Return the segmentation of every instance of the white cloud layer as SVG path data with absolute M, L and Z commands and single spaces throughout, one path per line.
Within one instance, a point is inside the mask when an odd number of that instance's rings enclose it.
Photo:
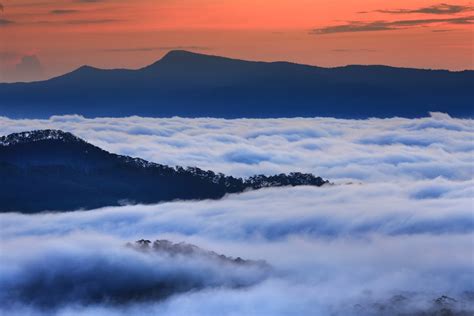
M 454 308 L 474 312 L 474 286 L 473 121 L 456 119 L 438 113 L 422 119 L 400 119 L 341 120 L 328 118 L 256 120 L 113 118 L 87 119 L 75 116 L 55 117 L 48 120 L 14 120 L 0 117 L 0 134 L 43 128 L 56 128 L 69 131 L 107 150 L 172 165 L 190 165 L 241 176 L 257 173 L 274 173 L 296 171 L 312 172 L 337 183 L 333 186 L 265 189 L 227 197 L 218 201 L 193 201 L 105 208 L 99 210 L 37 215 L 0 214 L 0 312 L 9 315 L 273 315 L 380 315 L 379 307 L 385 304 L 384 315 L 412 315 L 419 310 L 430 310 L 434 305 L 433 299 L 445 294 L 457 299 Z M 269 275 L 253 269 L 233 270 L 207 263 L 178 262 L 164 258 L 146 256 L 122 246 L 127 242 L 143 238 L 184 241 L 227 255 L 249 259 L 264 259 L 273 266 Z M 125 287 L 138 293 L 171 276 L 179 282 L 195 282 L 201 286 L 190 292 L 179 292 L 164 300 L 128 301 L 119 305 L 107 299 L 90 305 L 80 301 L 82 291 L 104 291 L 118 295 L 113 289 Z M 30 300 L 32 289 L 47 288 L 47 293 L 37 293 Z M 394 295 L 403 295 L 406 299 L 394 305 Z M 56 298 L 45 307 L 37 302 Z M 77 283 L 72 295 L 67 282 Z
M 394 118 L 390 119 L 346 120 L 326 118 L 256 119 L 225 120 L 208 118 L 196 119 L 172 118 L 167 119 L 135 117 L 121 118 L 103 118 L 87 119 L 80 116 L 56 116 L 46 120 L 16 120 L 0 117 L 0 135 L 27 130 L 53 128 L 71 132 L 98 146 L 114 153 L 135 156 L 151 161 L 171 165 L 195 166 L 238 176 L 248 176 L 258 173 L 270 174 L 295 171 L 312 172 L 332 180 L 351 179 L 366 181 L 389 181 L 393 179 L 432 179 L 440 176 L 448 179 L 459 180 L 471 179 L 474 145 L 473 139 L 474 125 L 473 120 L 455 119 L 440 113 L 434 113 L 429 117 L 418 119 Z

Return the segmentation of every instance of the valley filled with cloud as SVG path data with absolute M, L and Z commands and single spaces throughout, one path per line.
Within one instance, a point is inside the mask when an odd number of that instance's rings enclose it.
M 474 221 L 473 206 L 474 121 L 465 119 L 456 119 L 441 113 L 433 113 L 423 119 L 394 119 L 346 120 L 329 118 L 249 119 L 228 120 L 208 118 L 193 119 L 177 118 L 162 119 L 137 117 L 88 119 L 80 116 L 56 116 L 46 120 L 18 120 L 0 117 L 0 135 L 47 128 L 64 130 L 108 151 L 169 165 L 194 166 L 241 177 L 264 173 L 309 172 L 329 180 L 331 185 L 272 188 L 230 195 L 219 200 L 177 201 L 151 205 L 127 205 L 93 210 L 30 215 L 7 213 L 0 214 L 0 313 L 7 315 L 140 315 L 155 314 L 178 315 L 424 315 L 448 309 L 456 315 L 470 315 L 474 310 Z M 140 252 L 126 245 L 142 238 L 150 240 L 165 239 L 176 243 L 184 242 L 234 258 L 264 260 L 266 264 L 234 266 L 199 257 Z

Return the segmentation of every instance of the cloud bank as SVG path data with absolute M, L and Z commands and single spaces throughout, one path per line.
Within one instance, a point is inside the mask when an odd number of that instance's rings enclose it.
M 439 177 L 457 181 L 470 179 L 472 175 L 473 152 L 474 148 L 472 138 L 474 127 L 472 120 L 455 119 L 440 113 L 435 113 L 428 117 L 413 120 L 400 118 L 386 119 L 371 119 L 362 121 L 325 118 L 302 119 L 241 119 L 237 120 L 172 118 L 164 119 L 135 117 L 86 119 L 80 116 L 56 116 L 46 120 L 14 120 L 0 116 L 0 135 L 35 129 L 59 129 L 70 132 L 110 152 L 138 157 L 154 162 L 171 165 L 194 166 L 236 176 L 249 176 L 259 173 L 272 174 L 295 171 L 310 172 L 333 181 L 341 180 L 370 182 L 377 181 L 432 179 Z
M 368 306 L 401 295 L 410 300 L 405 308 L 411 311 L 429 308 L 435 298 L 445 295 L 455 298 L 465 309 L 473 307 L 467 295 L 473 289 L 472 241 L 474 237 L 471 191 L 465 188 L 454 188 L 442 198 L 415 198 L 416 193 L 434 183 L 400 189 L 395 185 L 382 186 L 378 184 L 335 186 L 321 189 L 307 188 L 289 188 L 265 190 L 230 196 L 220 201 L 178 202 L 147 206 L 128 206 L 81 212 L 32 215 L 2 214 L 0 242 L 2 255 L 1 270 L 3 300 L 8 302 L 3 311 L 26 309 L 40 315 L 46 305 L 48 315 L 97 315 L 159 313 L 170 315 L 259 315 L 326 314 L 345 315 L 368 315 L 353 308 L 357 305 Z M 230 270 L 223 266 L 199 264 L 146 256 L 123 247 L 126 241 L 141 238 L 161 238 L 190 242 L 228 255 L 267 260 L 274 268 L 270 275 L 252 269 Z M 172 282 L 197 284 L 191 291 L 177 291 L 167 300 L 134 300 L 125 304 L 116 304 L 113 299 L 124 295 L 123 291 L 142 297 Z
M 217 287 L 226 288 L 240 288 L 252 285 L 266 278 L 267 271 L 262 266 L 238 265 L 225 262 L 219 262 L 203 256 L 172 256 L 167 253 L 144 253 L 120 244 L 105 236 L 76 234 L 60 238 L 24 238 L 2 245 L 2 259 L 8 271 L 3 270 L 0 295 L 4 308 L 16 308 L 19 303 L 46 310 L 53 310 L 64 305 L 77 304 L 85 305 L 103 303 L 114 305 L 145 301 L 160 301 L 173 294 Z M 31 247 L 33 242 L 39 246 Z
M 48 120 L 24 120 L 0 119 L 0 134 L 43 128 L 56 128 L 69 131 L 109 151 L 136 156 L 160 163 L 196 166 L 237 175 L 299 171 L 311 172 L 329 178 L 336 185 L 321 187 L 274 188 L 227 196 L 219 201 L 178 201 L 154 205 L 128 205 L 88 211 L 26 215 L 12 213 L 0 215 L 0 312 L 9 315 L 261 315 L 417 315 L 434 314 L 442 309 L 449 309 L 455 315 L 470 315 L 474 310 L 474 278 L 473 149 L 473 122 L 435 113 L 429 117 L 417 119 L 400 119 L 341 120 L 327 118 L 255 120 L 116 118 L 85 119 L 79 116 L 52 117 Z M 272 267 L 270 272 L 252 268 L 233 269 L 211 262 L 146 255 L 123 246 L 127 243 L 141 238 L 183 241 L 230 256 L 267 261 Z M 152 295 L 161 290 L 170 295 Z

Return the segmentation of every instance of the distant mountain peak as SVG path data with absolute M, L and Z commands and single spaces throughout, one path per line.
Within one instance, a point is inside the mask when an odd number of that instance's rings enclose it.
M 207 57 L 220 57 L 206 54 L 198 53 L 190 51 L 184 50 L 171 50 L 162 57 L 162 61 L 164 59 L 177 59 L 186 58 Z M 225 57 L 221 57 L 219 58 L 223 58 Z
M 87 65 L 83 65 L 81 66 L 69 73 L 70 74 L 84 74 L 93 73 L 97 71 L 101 71 L 105 69 L 102 69 L 98 68 Z M 61 75 L 60 77 L 62 77 Z
M 29 143 L 46 140 L 56 140 L 64 142 L 77 142 L 84 143 L 83 140 L 68 132 L 65 132 L 61 130 L 47 129 L 43 130 L 36 130 L 10 134 L 5 136 L 0 137 L 0 146 L 7 146 L 19 144 Z
M 185 50 L 178 49 L 176 50 L 171 50 L 167 53 L 165 54 L 163 58 L 179 57 L 186 56 L 201 55 L 205 55 L 203 54 L 197 53 Z
M 79 67 L 75 70 L 80 71 L 95 70 L 99 69 L 100 68 L 93 67 L 89 65 L 83 65 Z
M 193 52 L 184 50 L 171 50 L 166 54 L 159 60 L 143 69 L 154 69 L 157 67 L 169 66 L 172 67 L 178 67 L 182 66 L 186 67 L 211 67 L 219 64 L 223 62 L 249 62 L 220 56 Z

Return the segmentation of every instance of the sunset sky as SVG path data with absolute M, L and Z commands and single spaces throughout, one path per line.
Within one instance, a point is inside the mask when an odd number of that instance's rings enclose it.
M 34 80 L 47 78 L 70 71 L 84 64 L 105 68 L 138 68 L 154 62 L 170 50 L 181 49 L 245 59 L 270 61 L 281 60 L 323 66 L 336 66 L 350 64 L 384 64 L 397 66 L 459 70 L 473 69 L 474 58 L 473 39 L 474 4 L 470 1 L 443 2 L 419 0 L 382 1 L 378 0 L 349 1 L 345 0 L 284 0 L 280 1 L 260 0 L 0 0 L 0 81 Z

